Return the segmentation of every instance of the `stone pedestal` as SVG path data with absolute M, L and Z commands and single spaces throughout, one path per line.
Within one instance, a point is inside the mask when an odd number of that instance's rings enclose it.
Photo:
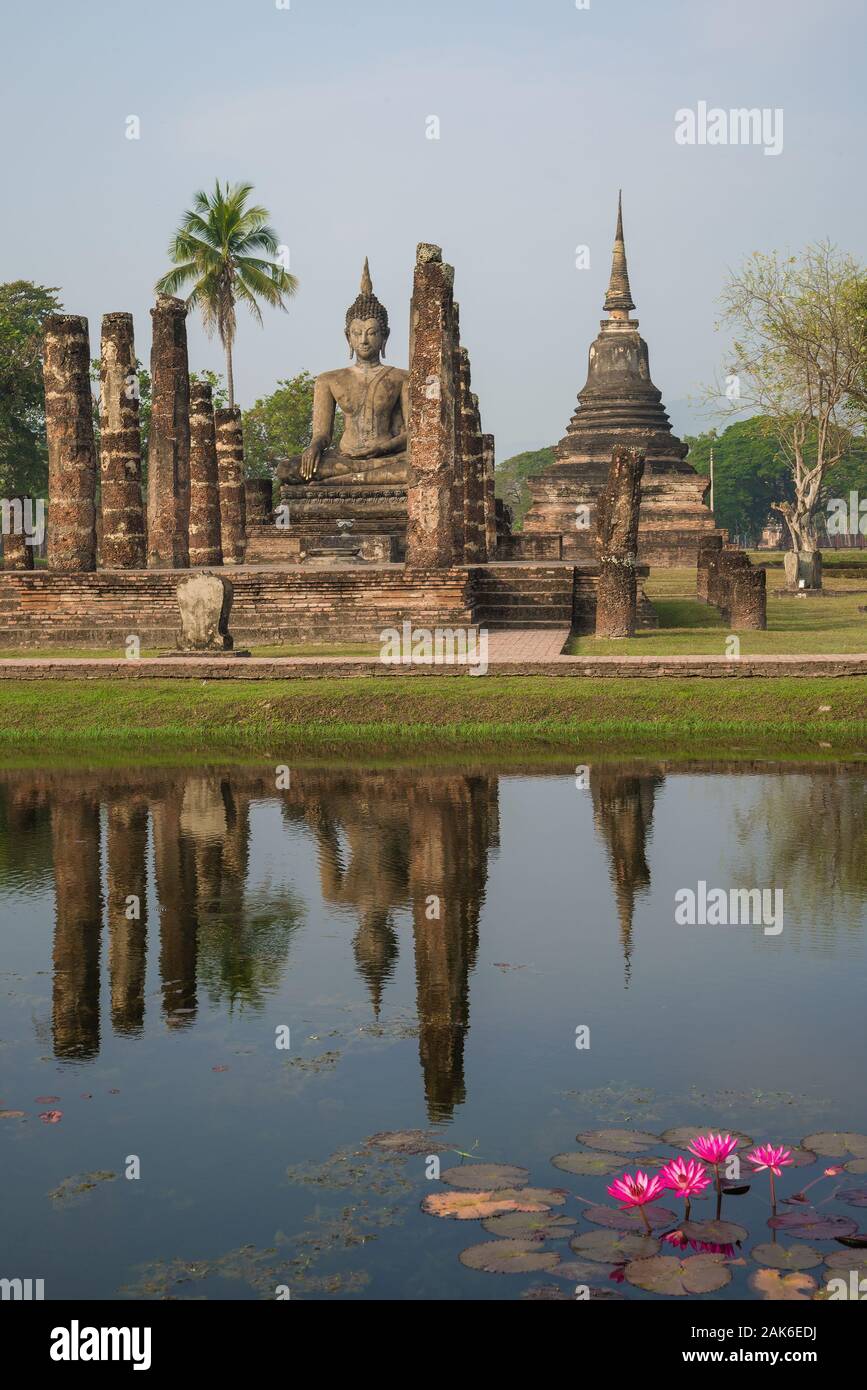
M 161 294 L 151 312 L 153 323 L 151 362 L 152 406 L 148 450 L 148 515 L 147 560 L 149 568 L 185 568 L 189 562 L 189 464 L 190 458 L 189 385 L 185 304 L 179 299 Z
M 447 568 L 456 559 L 451 512 L 455 450 L 455 391 L 453 366 L 456 341 L 453 307 L 453 268 L 443 263 L 440 248 L 423 243 L 418 247 L 411 308 L 408 444 L 410 479 L 407 495 L 407 564 L 418 567 Z
M 766 570 L 750 566 L 736 570 L 731 577 L 729 588 L 728 621 L 732 631 L 765 630 L 767 626 L 766 615 Z
M 811 590 L 820 590 L 822 586 L 822 552 L 803 552 L 787 551 L 784 556 L 784 570 L 786 578 L 786 586 L 790 591 Z
M 48 450 L 48 564 L 51 569 L 87 572 L 96 569 L 96 460 L 89 375 L 90 355 L 87 318 L 71 315 L 50 315 L 44 321 L 44 349 L 45 419 Z
M 190 389 L 190 505 L 189 528 L 189 566 L 220 566 L 223 561 L 221 535 L 220 498 L 214 417 L 211 385 L 206 382 L 194 382 Z
M 181 620 L 181 633 L 178 639 L 178 650 L 184 652 L 223 652 L 233 650 L 233 640 L 227 628 L 234 594 L 232 583 L 222 576 L 203 573 L 181 581 L 176 590 Z
M 138 384 L 132 315 L 124 312 L 106 314 L 102 319 L 100 376 L 100 461 L 101 495 L 100 565 L 104 568 L 136 569 L 145 567 L 146 553 Z
M 246 518 L 242 421 L 240 407 L 216 410 L 215 415 L 223 559 L 225 565 L 244 563 L 246 538 Z

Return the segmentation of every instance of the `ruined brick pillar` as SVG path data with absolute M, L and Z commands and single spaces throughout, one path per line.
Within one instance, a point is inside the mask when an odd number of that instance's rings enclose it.
M 183 300 L 160 294 L 152 311 L 153 331 L 151 359 L 152 402 L 148 452 L 148 506 L 147 567 L 160 569 L 186 567 L 189 562 L 188 530 L 190 501 L 189 490 L 190 437 L 189 406 L 190 401 L 186 325 L 186 307 Z
M 453 334 L 452 377 L 455 386 L 454 397 L 455 442 L 450 505 L 452 522 L 454 554 L 459 561 L 463 558 L 465 541 L 464 522 L 464 489 L 465 485 L 464 468 L 464 438 L 463 401 L 464 393 L 461 380 L 465 351 L 460 344 L 460 311 L 458 303 L 453 303 L 452 310 Z
M 245 495 L 246 525 L 248 529 L 252 526 L 266 526 L 271 524 L 273 508 L 273 483 L 271 478 L 246 478 L 245 483 Z
M 189 526 L 189 566 L 218 566 L 222 564 L 220 497 L 216 443 L 216 436 L 211 385 L 206 382 L 193 382 L 190 386 L 190 503 Z
M 135 569 L 145 567 L 145 528 L 142 482 L 138 384 L 132 315 L 124 312 L 106 314 L 102 320 L 100 380 L 100 436 L 101 524 L 99 552 L 101 566 L 108 568 Z
M 96 455 L 93 432 L 92 401 L 89 376 L 90 354 L 87 318 L 73 315 L 50 315 L 44 321 L 44 352 L 45 418 L 48 449 L 49 497 L 48 528 L 48 564 L 51 569 L 87 572 L 96 569 Z
M 497 526 L 495 488 L 495 436 L 487 433 L 482 435 L 484 474 L 484 519 L 486 554 L 488 562 L 496 559 Z
M 634 636 L 636 621 L 637 577 L 635 572 L 642 477 L 645 459 L 642 450 L 631 446 L 615 445 L 607 484 L 598 504 L 596 541 L 600 565 L 600 574 L 597 587 L 596 637 L 622 638 Z
M 33 499 L 20 496 L 8 500 L 4 505 L 2 546 L 3 562 L 3 569 L 7 571 L 17 571 L 32 570 L 34 566 L 34 546 L 27 543 L 27 530 L 25 519 L 29 522 L 35 522 L 36 514 L 36 504 Z
M 702 538 L 699 542 L 697 554 L 697 599 L 706 602 L 710 602 L 711 569 L 715 566 L 723 543 L 721 535 L 716 534 Z
M 469 564 L 485 563 L 487 556 L 484 511 L 484 449 L 478 398 L 475 393 L 469 392 L 466 411 L 465 454 L 464 523 L 465 541 L 464 554 L 465 562 Z
M 240 564 L 244 561 L 246 542 L 246 517 L 242 420 L 240 407 L 216 410 L 215 416 L 223 560 L 224 564 Z
M 765 630 L 767 626 L 766 613 L 766 570 L 751 566 L 740 568 L 733 573 L 729 581 L 728 622 L 733 631 L 758 630 Z
M 407 566 L 445 568 L 456 562 L 454 530 L 451 516 L 455 460 L 455 406 L 454 355 L 456 340 L 453 308 L 453 268 L 443 263 L 441 249 L 426 243 L 418 246 L 411 307 L 410 344 L 410 418 L 408 424 L 409 482 L 407 493 Z
M 744 551 L 733 549 L 729 550 L 721 550 L 711 562 L 708 574 L 708 601 L 719 608 L 723 615 L 727 615 L 730 607 L 731 597 L 731 586 L 733 577 L 742 570 L 750 568 L 749 558 Z

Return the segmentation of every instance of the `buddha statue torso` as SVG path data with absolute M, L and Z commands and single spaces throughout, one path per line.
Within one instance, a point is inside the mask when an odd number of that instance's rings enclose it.
M 401 485 L 407 482 L 406 423 L 408 412 L 408 372 L 381 363 L 381 355 L 389 335 L 387 312 L 373 294 L 366 261 L 360 293 L 346 315 L 346 336 L 355 362 L 349 367 L 321 373 L 315 381 L 311 445 L 299 456 L 278 462 L 276 473 L 280 482 L 289 486 L 336 480 L 350 484 Z M 338 445 L 333 444 L 335 412 L 339 406 L 346 424 Z

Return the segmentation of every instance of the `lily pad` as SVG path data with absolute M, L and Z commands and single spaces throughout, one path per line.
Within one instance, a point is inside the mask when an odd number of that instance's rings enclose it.
M 837 1250 L 825 1256 L 825 1265 L 829 1268 L 836 1270 L 847 1270 L 854 1269 L 859 1273 L 859 1277 L 867 1277 L 867 1256 L 859 1255 L 852 1255 L 848 1250 Z
M 441 1173 L 441 1180 L 449 1185 L 461 1188 L 473 1190 L 523 1187 L 528 1181 L 529 1173 L 526 1169 L 510 1165 L 480 1164 L 466 1164 L 453 1167 Z
M 439 1217 L 462 1220 L 474 1220 L 491 1217 L 503 1213 L 547 1214 L 549 1209 L 544 1203 L 520 1202 L 516 1194 L 490 1190 L 475 1192 L 437 1192 L 425 1197 L 420 1206 L 425 1213 Z
M 867 1173 L 867 1158 L 860 1158 L 849 1161 L 845 1165 L 845 1170 L 850 1173 L 855 1174 L 863 1174 Z
M 644 1131 L 613 1128 L 579 1133 L 575 1138 L 591 1148 L 626 1155 L 636 1154 L 659 1142 L 659 1136 Z
M 769 1218 L 768 1225 L 773 1229 L 782 1230 L 793 1236 L 811 1239 L 827 1240 L 854 1235 L 857 1231 L 857 1223 L 849 1218 L 839 1215 L 819 1212 L 815 1210 L 799 1210 L 791 1213 Z
M 441 1152 L 451 1146 L 433 1131 L 415 1130 L 378 1132 L 365 1140 L 367 1146 L 379 1148 L 388 1152 L 407 1155 L 415 1155 Z
M 838 1243 L 850 1249 L 867 1249 L 867 1233 L 861 1232 L 857 1232 L 849 1236 L 841 1236 L 835 1237 Z
M 824 1257 L 821 1252 L 808 1244 L 798 1243 L 788 1246 L 766 1243 L 753 1248 L 750 1255 L 757 1263 L 777 1269 L 793 1270 L 797 1271 L 811 1268 L 822 1263 Z
M 706 1124 L 702 1126 L 682 1126 L 669 1129 L 663 1132 L 661 1138 L 665 1143 L 677 1148 L 686 1149 L 697 1138 L 712 1132 L 725 1134 L 730 1132 L 738 1141 L 738 1149 L 753 1145 L 753 1140 L 744 1133 L 727 1129 L 716 1124 Z
M 650 1292 L 674 1296 L 712 1292 L 721 1288 L 731 1281 L 731 1272 L 722 1256 L 710 1254 L 699 1254 L 681 1260 L 671 1256 L 658 1256 L 634 1261 L 627 1265 L 625 1272 L 626 1279 L 635 1286 Z
M 623 1231 L 636 1231 L 646 1234 L 646 1228 L 639 1212 L 634 1209 L 621 1210 L 600 1205 L 594 1205 L 584 1209 L 583 1216 L 592 1224 Z M 675 1213 L 664 1207 L 654 1204 L 645 1205 L 643 1209 L 651 1229 L 661 1228 L 674 1223 L 677 1219 Z
M 606 1273 L 606 1267 L 601 1263 L 588 1260 L 562 1260 L 552 1272 L 555 1276 L 571 1283 L 591 1284 L 595 1281 L 603 1280 L 609 1277 Z
M 816 1281 L 807 1274 L 799 1272 L 784 1274 L 775 1269 L 760 1269 L 750 1276 L 749 1283 L 752 1288 L 763 1295 L 764 1300 L 775 1301 L 806 1301 L 811 1300 L 818 1287 Z
M 559 1262 L 558 1252 L 546 1250 L 540 1240 L 496 1239 L 466 1248 L 459 1255 L 460 1261 L 469 1268 L 496 1274 L 515 1274 L 553 1269 Z
M 22 1110 L 4 1109 L 0 1111 L 0 1119 L 13 1119 L 24 1118 L 26 1113 Z
M 815 1150 L 819 1154 L 830 1156 L 839 1156 L 850 1154 L 859 1159 L 867 1159 L 867 1135 L 850 1132 L 820 1132 L 806 1137 L 801 1143 L 804 1148 Z
M 659 1242 L 650 1236 L 627 1232 L 619 1233 L 613 1230 L 600 1229 L 582 1233 L 573 1237 L 570 1241 L 570 1248 L 586 1260 L 612 1265 L 655 1255 L 659 1250 Z
M 554 1166 L 563 1171 L 579 1176 L 601 1176 L 615 1173 L 623 1168 L 625 1159 L 623 1154 L 600 1152 L 576 1152 L 559 1153 L 552 1157 L 551 1161 Z
M 493 1235 L 504 1237 L 526 1238 L 530 1237 L 547 1238 L 565 1238 L 574 1229 L 575 1220 L 566 1216 L 553 1214 L 547 1211 L 539 1212 L 515 1210 L 492 1216 L 482 1221 L 483 1229 Z
M 816 1163 L 818 1155 L 815 1151 L 799 1146 L 794 1146 L 789 1150 L 792 1163 L 785 1165 L 794 1167 L 807 1166 Z
M 520 1294 L 520 1299 L 528 1301 L 570 1301 L 569 1295 L 560 1285 L 540 1284 L 531 1286 Z
M 867 1207 L 867 1187 L 839 1190 L 837 1194 L 838 1199 L 846 1204 L 858 1207 Z
M 694 1221 L 690 1220 L 683 1223 L 680 1229 L 688 1239 L 717 1244 L 731 1245 L 741 1243 L 749 1237 L 747 1229 L 735 1223 L 723 1220 L 710 1220 Z

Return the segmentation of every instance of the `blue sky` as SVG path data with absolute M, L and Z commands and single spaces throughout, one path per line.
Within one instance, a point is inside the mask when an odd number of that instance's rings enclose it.
M 393 324 L 388 360 L 406 365 L 409 296 L 416 242 L 437 241 L 456 270 L 456 292 L 486 429 L 497 434 L 499 458 L 561 438 L 585 377 L 588 345 L 597 332 L 610 258 L 617 192 L 621 185 L 632 288 L 655 379 L 680 431 L 707 420 L 685 405 L 725 360 L 715 305 L 728 270 L 753 250 L 797 249 L 822 236 L 866 260 L 867 196 L 864 174 L 866 9 L 856 0 L 658 0 L 593 0 L 581 11 L 572 0 L 292 0 L 288 10 L 269 0 L 153 0 L 134 6 L 97 0 L 45 0 L 5 11 L 3 111 L 5 194 L 0 279 L 28 278 L 60 287 L 66 310 L 88 315 L 95 354 L 102 313 L 124 309 L 135 313 L 138 356 L 149 357 L 152 283 L 167 267 L 167 242 L 193 192 L 219 178 L 252 180 L 290 254 L 301 287 L 287 315 L 267 311 L 262 330 L 242 310 L 236 352 L 237 399 L 245 406 L 303 367 L 317 373 L 348 360 L 341 327 L 366 255 Z M 778 158 L 754 146 L 679 146 L 674 140 L 676 109 L 710 107 L 783 108 L 785 142 Z M 190 320 L 192 368 L 221 367 L 220 348 Z M 140 117 L 141 139 L 124 137 L 129 115 Z M 590 247 L 589 269 L 574 266 L 579 244 Z M 440 118 L 440 140 L 425 138 L 430 115 Z

